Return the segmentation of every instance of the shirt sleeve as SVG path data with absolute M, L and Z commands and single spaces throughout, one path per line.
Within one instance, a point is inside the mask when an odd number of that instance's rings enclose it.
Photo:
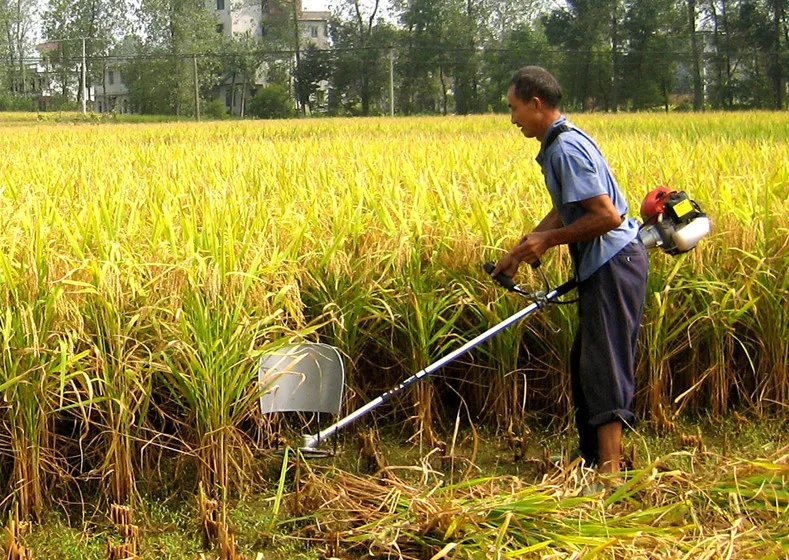
M 575 203 L 604 194 L 608 194 L 598 171 L 592 160 L 580 150 L 573 145 L 565 143 L 552 154 L 551 163 L 555 175 L 561 187 L 563 205 Z

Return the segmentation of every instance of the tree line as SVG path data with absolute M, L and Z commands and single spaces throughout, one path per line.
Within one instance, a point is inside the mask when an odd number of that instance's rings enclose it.
M 136 112 L 193 115 L 199 103 L 222 107 L 216 96 L 220 84 L 231 84 L 232 95 L 256 95 L 248 100 L 249 108 L 318 113 L 358 115 L 387 114 L 393 107 L 397 114 L 463 114 L 505 110 L 504 93 L 513 71 L 525 64 L 539 64 L 551 70 L 564 86 L 566 106 L 572 110 L 731 109 L 786 108 L 789 82 L 789 26 L 786 0 L 357 0 L 340 0 L 332 9 L 329 29 L 331 49 L 320 49 L 306 42 L 298 30 L 299 0 L 226 0 L 229 5 L 256 3 L 267 13 L 262 37 L 227 36 L 219 29 L 212 0 L 47 0 L 43 7 L 34 0 L 0 0 L 0 49 L 5 63 L 0 71 L 0 110 L 28 106 L 35 70 L 30 63 L 37 10 L 41 37 L 53 47 L 40 55 L 51 84 L 57 84 L 56 106 L 78 105 L 84 92 L 79 88 L 84 39 L 86 82 L 102 83 L 110 66 L 121 70 Z M 261 68 L 265 68 L 265 87 L 260 87 Z

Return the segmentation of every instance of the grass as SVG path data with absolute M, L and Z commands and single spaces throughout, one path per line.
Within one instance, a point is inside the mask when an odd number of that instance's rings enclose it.
M 89 112 L 85 114 L 75 111 L 54 111 L 50 112 L 12 112 L 0 113 L 0 126 L 26 126 L 32 124 L 87 124 L 134 123 L 138 124 L 170 122 L 183 122 L 192 120 L 186 117 L 182 117 L 166 115 L 129 115 Z

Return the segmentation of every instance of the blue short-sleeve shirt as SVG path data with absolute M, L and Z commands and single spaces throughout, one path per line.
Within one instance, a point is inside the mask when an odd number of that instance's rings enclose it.
M 577 280 L 584 281 L 629 243 L 638 236 L 639 222 L 633 218 L 626 218 L 628 204 L 599 149 L 591 138 L 571 124 L 565 117 L 561 116 L 547 131 L 536 160 L 540 164 L 553 205 L 565 226 L 570 225 L 585 213 L 581 201 L 601 195 L 608 195 L 619 214 L 625 218 L 618 227 L 592 240 L 570 245 Z M 559 135 L 549 146 L 545 147 L 545 139 L 549 138 L 552 128 L 567 124 L 572 129 Z

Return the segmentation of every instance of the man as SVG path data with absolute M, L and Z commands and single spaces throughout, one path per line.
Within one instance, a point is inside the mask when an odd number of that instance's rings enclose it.
M 597 464 L 600 472 L 620 472 L 622 425 L 631 425 L 636 419 L 631 411 L 634 388 L 635 353 L 645 297 L 648 265 L 646 250 L 638 237 L 638 221 L 626 217 L 628 205 L 603 156 L 591 138 L 573 126 L 560 112 L 561 88 L 552 75 L 542 68 L 527 65 L 512 78 L 507 96 L 512 123 L 519 127 L 525 137 L 537 139 L 542 145 L 536 160 L 542 169 L 553 207 L 535 229 L 497 263 L 492 276 L 501 272 L 513 277 L 522 261 L 533 265 L 551 247 L 565 244 L 569 246 L 578 287 L 579 309 L 579 327 L 570 356 L 570 374 L 579 440 L 579 451 L 587 465 Z

